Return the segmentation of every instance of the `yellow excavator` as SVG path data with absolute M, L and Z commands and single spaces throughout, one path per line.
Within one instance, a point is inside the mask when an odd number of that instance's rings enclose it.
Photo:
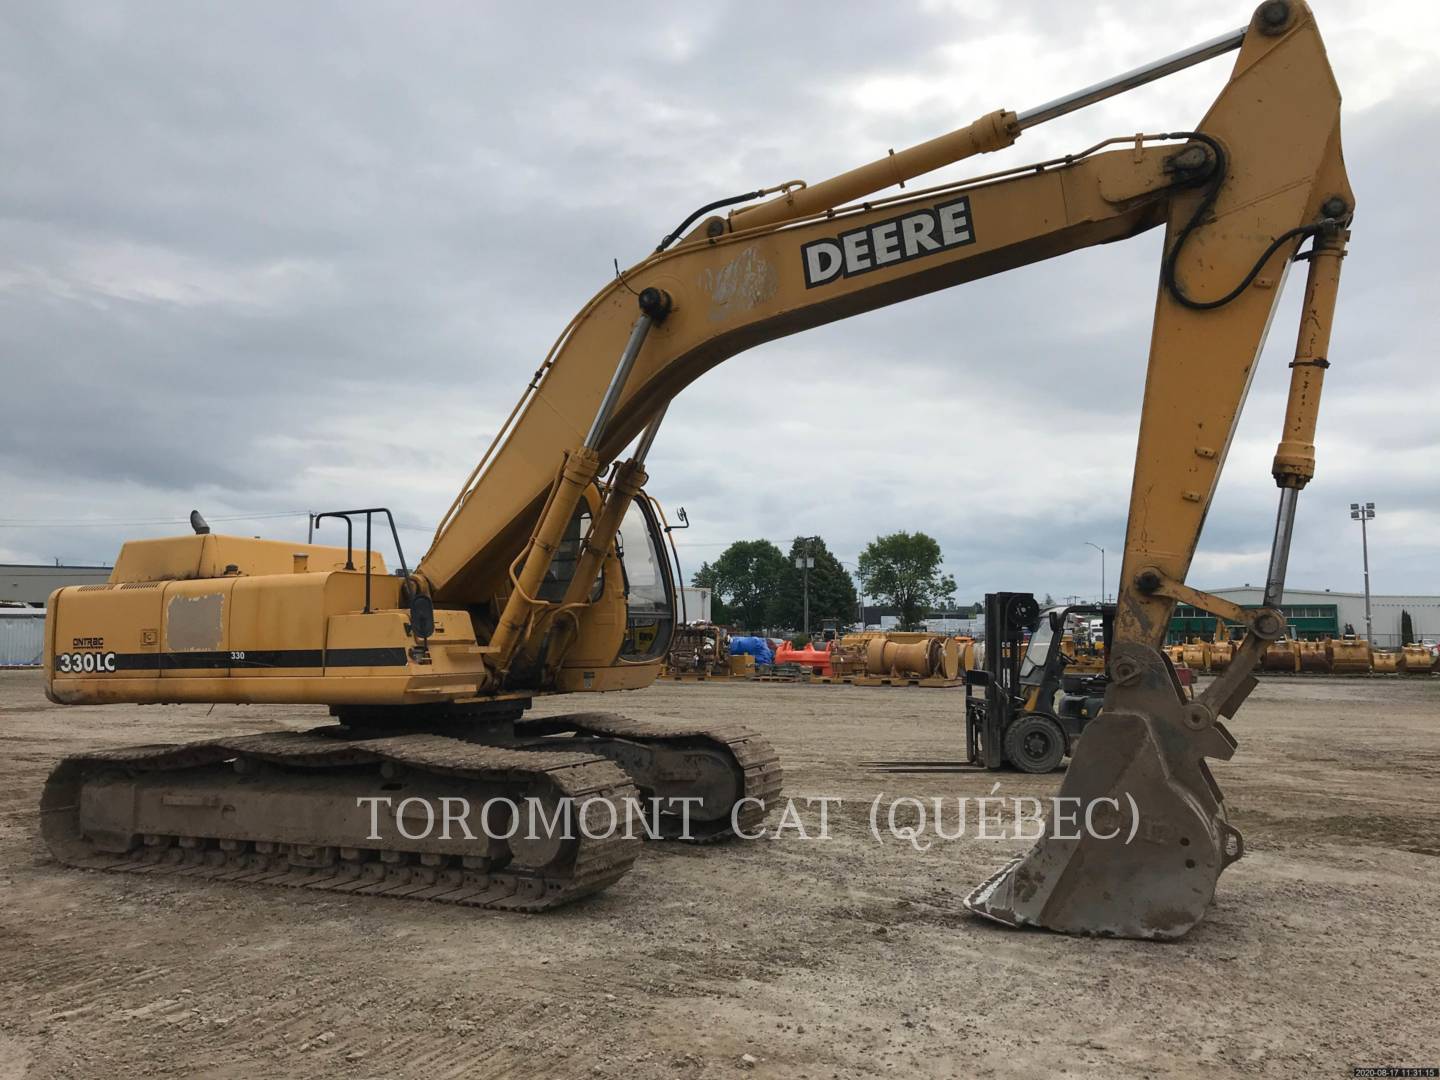
M 1313 437 L 1339 275 L 1354 204 L 1341 157 L 1338 90 L 1312 13 L 1301 0 L 1267 0 L 1243 28 L 1026 112 L 1005 111 L 820 183 L 789 182 L 705 205 L 590 300 L 567 325 L 443 520 L 419 565 L 389 572 L 373 548 L 373 529 L 394 526 L 380 508 L 339 512 L 345 547 L 212 535 L 197 517 L 195 535 L 125 543 L 108 584 L 62 588 L 48 602 L 47 691 L 57 703 L 325 703 L 339 722 L 314 730 L 85 753 L 59 763 L 43 793 L 42 832 L 56 857 L 77 866 L 210 877 L 538 911 L 613 883 L 635 859 L 642 835 L 715 839 L 752 826 L 780 792 L 776 755 L 754 732 L 696 725 L 651 727 L 605 712 L 526 718 L 534 695 L 643 688 L 659 674 L 674 623 L 673 589 L 656 508 L 644 494 L 645 463 L 670 400 L 706 370 L 759 343 L 1163 225 L 1165 232 L 1104 711 L 1079 742 L 1060 794 L 1093 811 L 1081 836 L 1057 828 L 966 898 L 970 910 L 1008 924 L 1141 938 L 1179 937 L 1204 916 L 1221 872 L 1244 851 L 1205 759 L 1229 759 L 1237 745 L 1223 724 L 1252 689 L 1256 656 L 1286 631 L 1279 605 L 1298 494 L 1314 473 Z M 1281 492 L 1263 608 L 1249 611 L 1183 584 L 1287 271 L 1298 260 L 1308 275 L 1284 428 L 1272 472 Z M 1011 146 L 1024 130 L 1129 88 L 1238 49 L 1230 80 L 1193 130 L 1119 136 L 1060 158 L 917 189 L 905 182 L 965 158 Z M 1161 644 L 1177 601 L 1247 628 L 1233 664 L 1193 701 L 1185 700 Z M 629 803 L 659 808 L 638 834 L 603 827 Z M 573 805 L 584 806 L 579 832 L 551 824 Z M 520 829 L 521 806 L 539 807 L 542 829 Z M 435 806 L 447 824 L 481 837 L 438 835 Z

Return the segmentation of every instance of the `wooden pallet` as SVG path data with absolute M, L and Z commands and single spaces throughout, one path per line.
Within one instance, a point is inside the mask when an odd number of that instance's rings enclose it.
M 963 680 L 957 679 L 950 680 L 941 678 L 856 676 L 852 679 L 855 686 L 915 686 L 935 688 L 950 688 L 964 686 Z
M 852 675 L 838 676 L 825 676 L 811 675 L 808 682 L 822 684 L 850 684 L 854 682 L 857 677 Z

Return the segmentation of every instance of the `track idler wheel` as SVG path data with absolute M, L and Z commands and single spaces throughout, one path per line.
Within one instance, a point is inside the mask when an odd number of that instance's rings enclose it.
M 973 912 L 1012 926 L 1035 926 L 1068 933 L 1140 938 L 1179 938 L 1202 918 L 1213 897 L 1219 874 L 1244 852 L 1240 835 L 1226 820 L 1222 797 L 1203 759 L 1230 759 L 1237 744 L 1216 716 L 1231 714 L 1250 687 L 1238 685 L 1248 672 L 1215 682 L 1224 704 L 1218 707 L 1209 694 L 1193 703 L 1183 701 L 1172 666 L 1158 649 L 1122 644 L 1111 661 L 1112 682 L 1102 711 L 1081 736 L 1042 838 L 1027 852 L 966 897 L 965 906 Z

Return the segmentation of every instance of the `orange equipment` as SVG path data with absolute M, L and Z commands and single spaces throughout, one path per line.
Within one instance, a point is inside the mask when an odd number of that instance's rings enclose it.
M 831 655 L 829 649 L 818 648 L 812 644 L 802 648 L 797 648 L 788 641 L 782 641 L 775 651 L 774 661 L 776 665 L 795 664 L 809 669 L 811 674 L 827 677 L 831 675 Z

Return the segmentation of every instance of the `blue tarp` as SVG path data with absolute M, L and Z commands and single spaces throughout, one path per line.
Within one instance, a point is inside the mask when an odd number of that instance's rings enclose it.
M 730 651 L 731 655 L 749 654 L 754 656 L 757 665 L 771 665 L 774 661 L 774 655 L 766 638 L 743 636 L 730 638 Z

